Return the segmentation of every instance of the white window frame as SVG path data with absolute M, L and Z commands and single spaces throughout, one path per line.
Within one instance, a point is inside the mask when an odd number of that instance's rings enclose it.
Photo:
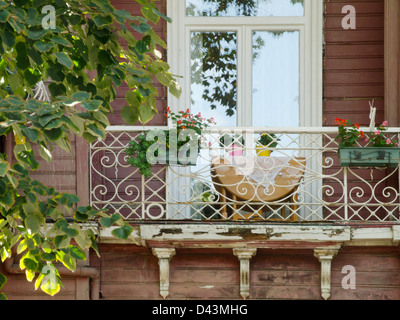
M 174 111 L 185 110 L 190 106 L 190 94 L 191 90 L 190 75 L 190 33 L 194 31 L 236 31 L 238 35 L 238 51 L 238 123 L 238 127 L 249 127 L 252 119 L 251 108 L 244 108 L 252 104 L 252 73 L 245 70 L 252 70 L 251 60 L 252 48 L 252 31 L 297 30 L 300 34 L 300 117 L 299 122 L 301 127 L 322 127 L 323 119 L 323 96 L 322 92 L 323 70 L 323 0 L 304 0 L 305 14 L 300 17 L 185 17 L 185 0 L 167 0 L 167 14 L 172 20 L 167 29 L 168 61 L 172 73 L 181 77 L 179 81 L 183 90 L 182 97 L 178 99 L 169 94 L 168 97 L 169 105 Z
M 251 108 L 245 108 L 245 106 L 252 106 L 252 73 L 246 70 L 252 70 L 252 60 L 248 58 L 246 63 L 243 57 L 251 57 L 252 51 L 252 31 L 298 30 L 300 35 L 300 74 L 299 125 L 306 128 L 323 126 L 323 56 L 324 40 L 323 36 L 324 18 L 324 9 L 323 0 L 304 0 L 304 16 L 300 17 L 185 17 L 185 0 L 167 0 L 167 15 L 173 20 L 167 26 L 168 63 L 171 67 L 171 72 L 180 77 L 178 81 L 182 87 L 182 96 L 178 99 L 168 93 L 168 103 L 173 111 L 186 110 L 190 105 L 191 86 L 190 63 L 190 31 L 236 31 L 238 35 L 238 94 L 237 101 L 238 127 L 248 127 L 252 120 Z M 178 193 L 177 188 L 170 188 L 171 195 L 176 199 L 185 201 L 184 197 Z M 322 169 L 315 158 L 314 163 L 310 164 L 314 170 L 321 171 Z M 169 182 L 175 175 L 169 171 L 167 175 Z M 316 190 L 309 190 L 310 194 L 320 191 L 318 186 Z M 188 178 L 181 183 L 188 183 Z

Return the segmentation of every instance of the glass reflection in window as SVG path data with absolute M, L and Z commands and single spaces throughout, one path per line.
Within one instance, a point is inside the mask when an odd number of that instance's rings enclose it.
M 216 17 L 226 17 L 249 16 L 259 16 L 263 17 L 272 16 L 304 16 L 304 0 L 223 0 L 225 1 L 217 0 L 186 0 L 186 15 L 189 16 Z
M 191 110 L 196 113 L 201 112 L 205 117 L 209 118 L 213 117 L 216 121 L 218 126 L 237 126 L 237 34 L 234 32 L 191 32 Z
M 253 106 L 252 110 L 253 126 L 284 127 L 295 127 L 299 126 L 299 105 L 300 83 L 300 74 L 299 31 L 284 31 L 280 32 L 262 31 L 257 31 L 253 33 Z

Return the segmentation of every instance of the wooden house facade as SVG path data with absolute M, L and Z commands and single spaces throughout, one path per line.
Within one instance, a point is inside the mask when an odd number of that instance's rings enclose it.
M 93 251 L 75 273 L 62 273 L 64 288 L 58 295 L 52 298 L 34 289 L 14 263 L 0 263 L 0 272 L 7 274 L 8 280 L 4 290 L 9 299 L 75 299 L 134 300 L 193 299 L 240 300 L 244 299 L 301 300 L 339 299 L 352 300 L 396 300 L 400 298 L 400 224 L 393 212 L 395 218 L 383 219 L 378 215 L 372 219 L 347 219 L 337 221 L 312 219 L 308 221 L 245 220 L 169 219 L 167 214 L 160 219 L 144 219 L 146 213 L 155 217 L 158 211 L 153 207 L 165 200 L 167 175 L 163 168 L 156 172 L 156 177 L 145 185 L 148 189 L 143 197 L 152 202 L 153 209 L 143 209 L 130 216 L 129 208 L 121 208 L 135 228 L 134 234 L 138 240 L 137 244 L 118 241 L 111 236 L 110 230 L 99 230 L 99 258 Z M 309 102 L 323 107 L 317 120 L 324 128 L 335 127 L 335 118 L 348 118 L 366 128 L 370 122 L 370 102 L 374 101 L 377 123 L 387 120 L 393 130 L 400 126 L 400 2 L 396 0 L 321 0 L 321 42 L 312 37 L 319 35 L 309 27 L 311 42 L 304 45 L 311 46 L 316 42 L 320 43 L 322 56 L 310 74 L 304 78 L 320 82 L 321 87 L 311 100 L 303 100 L 304 106 Z M 73 139 L 73 154 L 57 153 L 51 165 L 43 163 L 40 170 L 35 174 L 37 178 L 61 191 L 78 194 L 83 205 L 93 204 L 97 185 L 107 186 L 106 177 L 113 177 L 115 169 L 96 158 L 95 150 L 79 139 Z M 181 59 L 177 37 L 171 33 L 179 32 L 179 26 L 160 23 L 154 29 L 166 41 L 169 48 L 164 54 L 175 71 L 174 61 Z M 120 134 L 126 127 L 119 115 L 128 88 L 118 88 L 111 123 L 116 129 L 110 132 L 113 140 L 117 136 L 126 143 L 129 137 Z M 148 125 L 158 127 L 167 125 L 164 113 L 172 102 L 165 87 L 158 85 L 159 94 L 158 105 L 159 112 Z M 124 9 L 136 15 L 141 14 L 135 0 L 111 0 L 117 9 Z M 156 2 L 161 12 L 171 14 L 172 3 L 184 0 L 161 0 Z M 398 193 L 398 174 L 394 173 L 386 183 Z M 329 194 L 331 199 L 324 209 L 324 214 L 332 212 L 329 205 L 342 195 Z M 377 170 L 372 179 L 384 180 L 387 171 Z M 369 181 L 372 171 L 364 170 L 359 175 L 361 180 Z M 121 182 L 131 169 L 124 166 L 118 174 Z M 132 176 L 133 187 L 142 182 L 142 177 Z M 92 173 L 94 163 L 102 173 L 100 177 Z M 355 15 L 350 17 L 351 9 L 355 9 Z M 356 22 L 352 29 L 350 22 Z

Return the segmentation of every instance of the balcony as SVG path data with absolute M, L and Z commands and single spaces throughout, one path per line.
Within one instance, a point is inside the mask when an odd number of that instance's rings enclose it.
M 155 128 L 129 127 L 109 127 L 107 139 L 97 141 L 90 146 L 91 204 L 95 209 L 107 209 L 122 216 L 126 219 L 139 222 L 178 223 L 176 222 L 241 223 L 246 222 L 253 223 L 270 222 L 287 224 L 320 223 L 332 225 L 364 224 L 397 225 L 400 219 L 399 209 L 400 203 L 399 168 L 341 167 L 338 155 L 338 144 L 334 139 L 337 134 L 337 128 L 220 128 L 211 130 L 205 135 L 206 143 L 198 157 L 196 166 L 153 165 L 151 177 L 145 178 L 139 174 L 138 170 L 127 163 L 125 150 L 129 143 L 145 130 L 150 130 Z M 277 145 L 272 148 L 270 157 L 261 156 L 255 148 L 260 135 L 273 135 Z M 386 134 L 397 137 L 400 129 L 392 128 Z M 228 134 L 232 139 L 222 140 Z

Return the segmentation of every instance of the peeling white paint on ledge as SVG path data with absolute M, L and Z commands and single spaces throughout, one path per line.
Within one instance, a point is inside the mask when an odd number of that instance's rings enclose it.
M 198 225 L 194 224 L 184 225 L 174 225 L 140 225 L 140 232 L 141 238 L 146 241 L 153 240 L 167 241 L 176 240 L 218 241 L 259 240 L 300 241 L 304 240 L 323 241 L 346 241 L 350 239 L 350 228 L 346 227 L 331 227 L 309 226 L 291 226 L 269 225 Z
M 379 226 L 379 225 L 364 227 L 321 225 L 285 224 L 213 224 L 179 223 L 175 222 L 170 224 L 165 223 L 159 224 L 152 223 L 148 224 L 140 224 L 136 226 L 133 235 L 141 244 L 145 246 L 151 242 L 168 243 L 185 247 L 189 242 L 191 247 L 197 242 L 201 243 L 201 247 L 223 247 L 230 248 L 239 244 L 240 242 L 243 247 L 248 243 L 257 243 L 270 244 L 279 243 L 283 245 L 286 243 L 314 243 L 316 244 L 325 242 L 340 243 L 347 246 L 375 246 L 379 245 L 388 246 L 398 246 L 400 239 L 400 225 L 386 226 Z M 100 229 L 100 243 L 130 243 L 132 242 L 119 240 L 111 235 L 112 228 Z

